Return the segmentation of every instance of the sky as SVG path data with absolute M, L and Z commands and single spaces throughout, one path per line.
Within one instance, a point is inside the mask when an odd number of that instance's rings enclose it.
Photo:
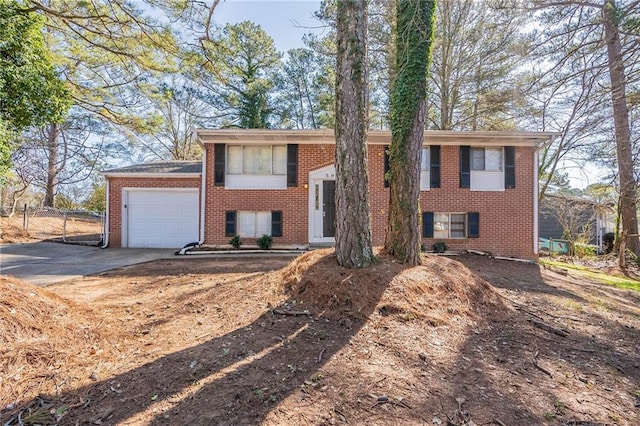
M 320 8 L 320 0 L 312 0 L 280 1 L 272 0 L 221 0 L 214 12 L 214 21 L 221 26 L 227 23 L 236 23 L 246 20 L 252 21 L 258 24 L 273 38 L 278 51 L 285 52 L 289 49 L 303 47 L 302 36 L 313 31 L 321 33 L 322 29 L 318 28 L 319 22 L 313 18 L 313 13 Z

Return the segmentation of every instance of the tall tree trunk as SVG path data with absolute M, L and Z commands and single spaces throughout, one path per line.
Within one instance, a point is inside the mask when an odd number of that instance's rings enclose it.
M 603 8 L 603 14 L 607 47 L 608 59 L 615 130 L 616 146 L 620 185 L 620 195 L 623 231 L 627 234 L 626 247 L 636 254 L 640 254 L 640 241 L 638 237 L 637 204 L 637 182 L 635 181 L 630 136 L 629 113 L 626 98 L 626 80 L 624 69 L 623 57 L 618 25 L 617 9 L 614 0 L 607 0 Z
M 57 191 L 58 173 L 59 135 L 59 125 L 54 123 L 47 126 L 45 130 L 45 135 L 46 139 L 48 156 L 47 179 L 45 192 L 44 207 L 55 207 L 55 196 Z
M 391 94 L 391 119 L 392 141 L 389 151 L 389 165 L 390 193 L 389 212 L 385 244 L 385 251 L 402 262 L 412 265 L 420 264 L 420 211 L 419 207 L 421 150 L 423 146 L 426 103 L 426 81 L 433 37 L 435 0 L 397 0 L 396 62 L 396 76 Z
M 344 0 L 337 2 L 337 38 L 336 119 L 335 129 L 336 137 L 336 186 L 335 190 L 336 212 L 336 254 L 339 265 L 351 268 L 360 268 L 369 266 L 374 258 L 372 249 L 367 164 L 367 136 L 369 107 L 368 72 L 366 59 L 367 41 L 367 2 L 360 0 Z

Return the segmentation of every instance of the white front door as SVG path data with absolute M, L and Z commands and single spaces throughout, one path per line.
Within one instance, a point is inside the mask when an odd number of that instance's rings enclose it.
M 332 165 L 310 172 L 309 179 L 309 243 L 331 243 L 335 242 L 334 234 L 335 226 L 335 205 L 334 201 L 335 179 L 335 167 Z

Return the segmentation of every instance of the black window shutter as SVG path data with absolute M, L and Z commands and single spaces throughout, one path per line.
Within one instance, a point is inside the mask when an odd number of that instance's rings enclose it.
M 274 237 L 282 237 L 283 233 L 282 232 L 282 211 L 272 211 L 271 214 L 271 236 Z
M 440 188 L 441 183 L 440 176 L 440 166 L 441 162 L 440 157 L 440 146 L 436 145 L 430 147 L 430 188 Z
M 225 186 L 225 144 L 216 143 L 214 146 L 214 186 Z
M 468 213 L 468 238 L 479 238 L 479 213 L 477 212 L 472 212 Z
M 389 158 L 389 147 L 388 145 L 384 147 L 384 186 L 385 188 L 389 187 L 389 184 L 388 173 L 390 169 Z
M 427 238 L 433 238 L 434 232 L 434 222 L 433 224 L 434 216 L 434 212 L 423 212 L 422 217 L 422 237 Z
M 298 187 L 298 144 L 287 144 L 287 187 Z
M 470 188 L 470 146 L 460 146 L 460 188 Z
M 236 235 L 237 233 L 236 221 L 237 213 L 236 211 L 226 211 L 225 216 L 225 236 L 232 237 Z
M 515 175 L 515 147 L 511 146 L 504 146 L 505 164 L 505 188 L 516 188 Z

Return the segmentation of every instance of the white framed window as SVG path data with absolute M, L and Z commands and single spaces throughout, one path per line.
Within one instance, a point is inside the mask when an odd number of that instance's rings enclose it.
M 271 211 L 238 211 L 237 216 L 237 234 L 244 238 L 259 238 L 266 234 L 271 234 Z
M 434 213 L 433 220 L 433 238 L 449 239 L 462 238 L 466 238 L 467 222 L 467 213 Z
M 234 175 L 286 175 L 287 161 L 287 149 L 286 145 L 227 145 L 227 174 Z
M 487 147 L 485 148 L 471 148 L 471 170 L 476 171 L 503 171 L 503 151 L 502 147 L 491 148 Z
M 287 189 L 287 145 L 226 145 L 226 169 L 225 188 L 230 189 Z
M 430 151 L 429 147 L 423 147 L 421 151 L 421 161 L 420 184 L 420 191 L 426 191 L 430 189 Z
M 429 157 L 429 148 L 422 148 L 421 153 L 421 170 L 422 172 L 427 171 L 429 171 L 430 162 Z

